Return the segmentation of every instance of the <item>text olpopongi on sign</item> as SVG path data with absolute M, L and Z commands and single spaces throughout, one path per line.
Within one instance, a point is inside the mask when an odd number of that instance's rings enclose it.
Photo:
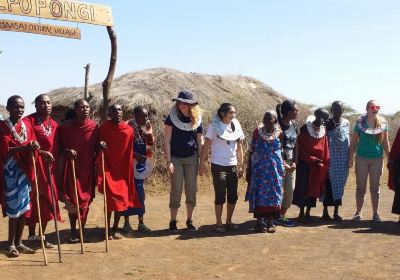
M 0 13 L 34 17 L 68 21 L 85 23 L 108 26 L 113 26 L 111 7 L 95 4 L 64 0 L 0 0 Z

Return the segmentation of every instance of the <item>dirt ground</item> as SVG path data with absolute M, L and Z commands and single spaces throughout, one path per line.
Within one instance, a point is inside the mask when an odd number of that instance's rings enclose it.
M 359 223 L 349 221 L 355 212 L 354 181 L 353 176 L 349 181 L 346 191 L 341 212 L 345 220 L 341 222 L 323 222 L 318 219 L 322 212 L 321 204 L 311 212 L 317 222 L 310 225 L 303 225 L 293 228 L 278 227 L 275 234 L 254 233 L 252 216 L 248 212 L 248 206 L 241 195 L 234 218 L 241 227 L 240 231 L 221 234 L 213 232 L 214 217 L 212 192 L 203 190 L 199 195 L 194 220 L 199 230 L 191 234 L 182 229 L 173 235 L 166 230 L 169 221 L 168 198 L 166 194 L 151 195 L 147 197 L 147 213 L 144 221 L 153 231 L 152 236 L 142 236 L 137 233 L 122 240 L 114 240 L 109 243 L 110 248 L 109 253 L 105 253 L 105 244 L 102 240 L 103 232 L 102 197 L 98 196 L 91 208 L 86 234 L 85 253 L 80 255 L 80 244 L 71 245 L 66 243 L 68 238 L 68 222 L 61 223 L 61 231 L 63 264 L 58 263 L 57 249 L 48 250 L 49 265 L 44 267 L 41 249 L 34 255 L 23 255 L 16 259 L 10 259 L 5 256 L 6 241 L 0 243 L 3 254 L 0 255 L 0 278 L 37 279 L 43 277 L 50 279 L 239 279 L 400 279 L 399 251 L 400 226 L 397 222 L 398 217 L 390 213 L 393 194 L 386 186 L 382 187 L 382 197 L 380 211 L 383 223 L 375 224 L 370 221 L 372 215 L 368 193 L 364 209 L 364 221 Z M 0 219 L 0 240 L 6 240 L 7 228 L 7 219 Z M 183 207 L 179 214 L 179 227 L 184 228 L 185 212 Z M 54 226 L 50 223 L 48 239 L 55 243 Z M 298 208 L 292 207 L 288 213 L 290 217 L 296 217 Z M 64 218 L 68 217 L 63 210 Z M 132 219 L 136 227 L 136 219 Z

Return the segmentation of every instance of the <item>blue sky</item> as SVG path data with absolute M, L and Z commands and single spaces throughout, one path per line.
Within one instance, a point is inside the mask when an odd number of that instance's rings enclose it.
M 400 92 L 400 16 L 400 1 L 350 0 L 282 0 L 278 1 L 260 0 L 205 0 L 191 1 L 179 0 L 114 1 L 98 0 L 90 2 L 112 6 L 119 47 L 117 76 L 128 72 L 157 67 L 169 67 L 184 71 L 198 72 L 210 74 L 240 74 L 254 77 L 266 83 L 286 96 L 305 102 L 320 105 L 325 105 L 335 100 L 341 100 L 360 111 L 364 111 L 365 103 L 370 99 L 378 99 L 385 113 L 400 111 L 400 103 L 396 102 Z M 82 86 L 84 81 L 84 64 L 92 63 L 91 84 L 104 80 L 108 68 L 110 48 L 105 27 L 79 24 L 82 31 L 82 41 L 20 33 L 0 32 L 0 76 L 1 92 L 0 103 L 4 104 L 8 96 L 20 93 L 29 103 L 38 94 L 56 88 L 66 86 Z M 45 23 L 76 26 L 77 24 L 42 20 Z M 1 19 L 23 19 L 15 16 L 0 15 Z M 23 18 L 27 21 L 37 21 L 37 19 Z M 34 110 L 30 105 L 28 111 Z

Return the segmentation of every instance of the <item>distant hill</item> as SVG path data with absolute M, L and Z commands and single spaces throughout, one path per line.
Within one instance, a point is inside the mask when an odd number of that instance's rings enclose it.
M 171 99 L 177 96 L 178 92 L 183 89 L 187 89 L 193 92 L 198 98 L 200 105 L 205 111 L 214 110 L 221 102 L 230 102 L 238 105 L 238 113 L 241 109 L 238 104 L 247 104 L 246 109 L 254 110 L 260 112 L 265 112 L 265 110 L 275 108 L 276 104 L 286 98 L 277 92 L 269 86 L 256 79 L 249 77 L 237 75 L 228 75 L 224 76 L 193 73 L 186 73 L 167 68 L 157 68 L 129 73 L 114 79 L 111 90 L 111 100 L 122 105 L 125 111 L 130 111 L 135 105 L 144 104 L 153 108 L 157 109 L 158 113 L 166 113 L 172 104 Z M 70 88 L 62 88 L 47 92 L 51 97 L 55 111 L 64 111 L 68 108 L 71 108 L 74 101 L 83 97 L 83 87 L 72 87 Z M 102 103 L 102 89 L 101 84 L 90 85 L 89 92 L 91 93 L 90 104 L 95 111 L 98 111 Z
M 1 105 L 0 106 L 0 115 L 4 116 L 2 117 L 8 116 L 8 111 L 7 111 L 5 106 Z

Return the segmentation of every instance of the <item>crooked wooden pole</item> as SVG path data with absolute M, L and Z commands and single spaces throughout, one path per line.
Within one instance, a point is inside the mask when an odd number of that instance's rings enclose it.
M 110 90 L 115 71 L 117 59 L 117 38 L 116 34 L 114 30 L 111 26 L 107 26 L 107 30 L 111 43 L 111 53 L 109 69 L 106 79 L 104 80 L 102 84 L 103 92 L 103 106 L 102 110 L 101 115 L 103 121 L 107 119 L 107 109 L 109 105 L 110 101 Z
M 85 81 L 84 94 L 84 98 L 87 102 L 89 98 L 88 90 L 89 82 L 90 63 L 89 62 L 84 68 L 85 70 Z

